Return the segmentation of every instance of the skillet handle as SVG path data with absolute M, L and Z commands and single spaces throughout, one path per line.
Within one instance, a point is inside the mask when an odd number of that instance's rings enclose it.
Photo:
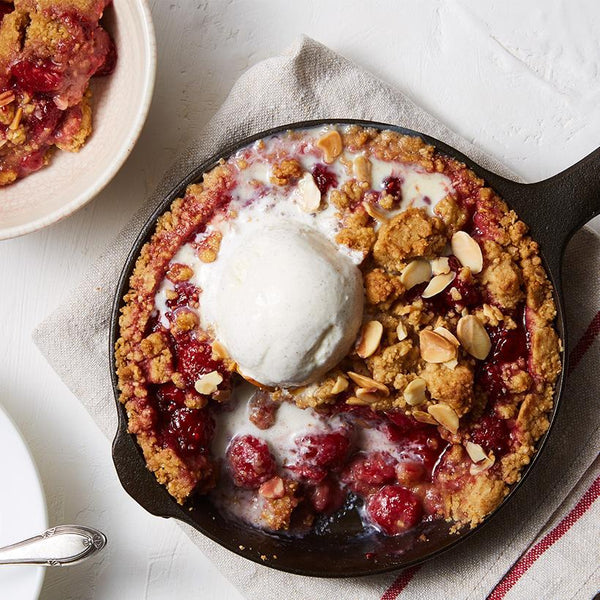
M 591 219 L 600 213 L 600 147 L 579 162 L 553 177 L 533 184 L 519 185 L 517 189 L 512 188 L 510 196 L 517 212 L 530 227 L 532 237 L 539 242 L 548 265 L 559 278 L 561 258 L 567 243 L 576 231 Z

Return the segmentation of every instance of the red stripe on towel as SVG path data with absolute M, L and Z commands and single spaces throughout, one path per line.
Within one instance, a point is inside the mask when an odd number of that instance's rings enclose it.
M 402 571 L 401 573 L 387 590 L 383 593 L 381 600 L 395 600 L 399 594 L 403 591 L 421 567 L 421 565 L 415 565 L 417 566 L 410 567 Z
M 600 333 L 600 311 L 598 311 L 583 335 L 571 352 L 568 367 L 567 374 L 569 375 L 576 367 L 592 344 L 596 338 Z
M 513 566 L 488 596 L 488 600 L 503 600 L 508 592 L 540 557 L 574 525 L 586 512 L 600 495 L 600 475 L 592 484 L 565 518 L 538 542 L 527 551 Z

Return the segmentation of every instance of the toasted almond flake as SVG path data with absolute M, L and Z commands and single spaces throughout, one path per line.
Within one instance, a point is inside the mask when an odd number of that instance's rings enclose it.
M 212 344 L 212 351 L 215 358 L 220 359 L 225 359 L 229 357 L 229 355 L 226 349 L 222 343 L 216 340 Z
M 371 404 L 382 400 L 382 397 L 376 393 L 377 390 L 370 388 L 357 388 L 355 392 L 358 399 L 367 403 Z
M 443 403 L 439 403 L 434 405 L 430 405 L 427 410 L 432 417 L 442 426 L 453 434 L 457 433 L 459 425 L 459 418 L 455 411 L 448 405 Z
M 453 253 L 464 267 L 468 267 L 472 273 L 477 274 L 481 272 L 483 267 L 483 258 L 481 249 L 478 243 L 467 233 L 463 231 L 458 231 L 452 236 L 451 245 Z
M 358 386 L 362 388 L 371 389 L 376 390 L 380 392 L 385 396 L 389 396 L 389 390 L 387 386 L 371 378 L 352 371 L 348 371 L 347 373 L 351 380 Z
M 219 385 L 223 380 L 223 378 L 218 371 L 213 371 L 206 374 L 201 377 L 196 381 L 194 386 L 197 392 L 204 395 L 209 395 L 217 391 Z
M 445 274 L 450 272 L 449 260 L 448 257 L 439 257 L 430 261 L 431 266 L 433 275 L 440 275 Z
M 421 356 L 426 362 L 433 363 L 443 363 L 451 360 L 456 357 L 457 349 L 453 343 L 438 333 L 428 330 L 424 330 L 419 333 L 420 343 L 420 350 Z
M 2 93 L 4 94 L 0 94 L 0 107 L 3 107 L 8 105 L 13 102 L 15 98 L 14 94 L 10 91 L 6 92 Z
M 356 397 L 351 397 L 347 399 L 345 403 L 348 405 L 353 406 L 369 406 L 369 403 L 365 401 L 361 400 Z
M 429 298 L 434 296 L 440 293 L 455 279 L 456 275 L 454 272 L 449 272 L 449 273 L 437 275 L 431 279 L 429 283 L 423 292 L 422 295 L 423 298 Z
M 343 147 L 342 138 L 337 130 L 331 130 L 325 134 L 317 141 L 316 146 L 322 150 L 325 163 L 332 163 L 342 153 Z
M 379 346 L 383 332 L 383 326 L 379 321 L 373 320 L 363 325 L 357 347 L 357 354 L 362 358 L 366 358 L 375 353 Z
M 292 194 L 292 198 L 301 209 L 307 213 L 314 213 L 318 211 L 321 203 L 321 193 L 315 182 L 311 173 L 306 172 L 299 180 L 296 188 Z
M 411 414 L 417 421 L 422 423 L 434 425 L 438 425 L 438 423 L 431 415 L 424 411 L 418 410 L 414 410 Z
M 348 379 L 340 375 L 337 378 L 331 390 L 330 394 L 336 395 L 344 391 L 349 387 L 349 383 Z
M 430 280 L 432 275 L 431 266 L 428 261 L 421 259 L 417 259 L 410 262 L 403 270 L 400 277 L 401 282 L 405 287 L 408 290 L 419 284 Z
M 10 123 L 9 128 L 9 129 L 13 131 L 17 129 L 19 127 L 23 113 L 23 108 L 19 107 L 16 112 L 12 122 Z
M 282 498 L 285 494 L 285 488 L 284 483 L 282 477 L 276 476 L 271 479 L 265 482 L 260 486 L 259 490 L 259 494 L 265 498 L 270 499 L 277 499 Z
M 407 329 L 405 325 L 402 321 L 400 321 L 396 329 L 397 336 L 399 341 L 402 341 L 407 338 L 408 334 Z
M 404 398 L 407 404 L 411 406 L 416 406 L 425 402 L 427 398 L 425 393 L 426 391 L 426 382 L 421 378 L 416 378 L 407 385 L 403 393 Z
M 442 365 L 451 370 L 454 370 L 458 365 L 458 361 L 456 358 L 449 361 L 442 363 Z
M 486 471 L 494 465 L 495 461 L 495 457 L 492 455 L 487 457 L 479 463 L 475 464 L 471 464 L 469 471 L 471 475 L 476 475 Z
M 381 209 L 367 201 L 363 201 L 363 206 L 368 215 L 377 221 L 384 223 L 390 220 L 389 219 L 388 215 Z
M 358 181 L 370 183 L 371 179 L 371 161 L 367 157 L 362 154 L 355 156 L 353 163 L 353 171 L 355 176 Z
M 433 331 L 438 334 L 445 338 L 456 346 L 458 347 L 460 344 L 459 340 L 447 329 L 444 327 L 439 326 L 441 327 L 436 327 Z
M 486 454 L 481 445 L 468 441 L 465 443 L 465 448 L 471 459 L 475 463 L 477 463 L 488 458 L 487 454 Z
M 484 360 L 489 354 L 491 347 L 491 342 L 488 334 L 483 325 L 475 315 L 465 315 L 459 320 L 457 326 L 457 336 L 465 350 L 474 357 L 480 360 Z

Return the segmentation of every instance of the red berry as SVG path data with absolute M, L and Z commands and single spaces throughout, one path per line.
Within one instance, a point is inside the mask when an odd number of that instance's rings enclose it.
M 370 493 L 384 484 L 393 482 L 396 478 L 396 474 L 395 467 L 396 461 L 388 452 L 375 452 L 368 454 L 359 454 L 354 457 L 350 463 L 344 470 L 341 476 L 341 480 L 349 486 L 351 490 L 358 494 L 365 495 Z
M 389 176 L 383 180 L 383 187 L 386 193 L 394 198 L 394 200 L 399 204 L 402 200 L 402 185 L 403 179 L 400 177 Z
M 178 408 L 185 406 L 185 392 L 176 387 L 173 383 L 169 382 L 158 387 L 156 394 L 161 412 L 171 413 Z
M 236 436 L 230 444 L 227 451 L 227 458 L 233 480 L 236 486 L 249 489 L 256 489 L 275 474 L 276 468 L 275 460 L 271 454 L 266 442 L 250 435 Z
M 221 365 L 219 361 L 215 361 L 212 357 L 212 348 L 208 343 L 199 341 L 198 339 L 187 337 L 178 341 L 175 346 L 177 359 L 177 371 L 183 375 L 185 380 L 188 385 L 192 385 L 198 380 L 201 375 L 217 370 L 218 371 Z
M 389 535 L 395 535 L 400 534 L 410 529 L 419 523 L 423 512 L 420 500 L 413 492 L 399 485 L 389 485 L 384 487 L 370 498 L 367 504 L 367 512 L 371 520 L 385 533 Z
M 340 431 L 329 433 L 304 435 L 296 439 L 298 458 L 296 464 L 289 468 L 307 480 L 320 481 L 326 476 L 328 471 L 340 467 L 347 456 L 350 444 L 348 437 Z
M 213 437 L 215 425 L 214 421 L 210 414 L 204 410 L 191 409 L 184 407 L 172 411 L 170 420 L 164 434 L 164 438 L 167 444 L 176 449 L 184 455 L 193 455 L 207 452 Z
M 510 433 L 507 425 L 506 420 L 498 418 L 492 415 L 488 415 L 481 418 L 479 422 L 474 425 L 471 434 L 471 438 L 473 442 L 481 445 L 486 452 L 492 451 L 497 458 L 503 455 L 508 451 L 510 443 Z
M 11 73 L 21 87 L 25 90 L 31 93 L 42 92 L 46 93 L 56 91 L 61 87 L 63 80 L 63 76 L 56 65 L 51 61 L 47 59 L 24 59 L 11 66 Z
M 106 48 L 104 55 L 103 61 L 95 71 L 94 76 L 105 76 L 109 75 L 114 71 L 117 60 L 117 52 L 115 43 L 112 39 L 104 30 L 101 30 L 106 36 L 103 46 Z
M 316 184 L 322 194 L 326 194 L 329 189 L 336 186 L 338 182 L 336 175 L 324 165 L 318 162 L 313 168 L 312 174 Z

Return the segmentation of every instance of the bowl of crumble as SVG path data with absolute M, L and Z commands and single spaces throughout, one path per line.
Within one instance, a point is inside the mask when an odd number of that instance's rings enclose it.
M 139 235 L 122 272 L 114 302 L 110 332 L 112 373 L 119 423 L 113 446 L 114 463 L 123 486 L 150 513 L 182 520 L 235 553 L 274 568 L 303 575 L 333 577 L 365 575 L 406 567 L 446 551 L 485 524 L 509 500 L 537 461 L 559 405 L 565 357 L 565 326 L 560 285 L 560 261 L 565 244 L 577 227 L 600 211 L 600 182 L 590 176 L 600 163 L 600 150 L 554 178 L 535 184 L 518 184 L 486 171 L 452 148 L 422 134 L 395 126 L 361 121 L 309 121 L 277 128 L 238 142 L 192 172 L 159 206 Z
M 149 8 L 144 0 L 1 0 L 0 5 L 0 239 L 10 238 L 38 230 L 71 214 L 99 193 L 117 172 L 132 150 L 147 116 L 154 86 L 156 59 L 154 34 Z

